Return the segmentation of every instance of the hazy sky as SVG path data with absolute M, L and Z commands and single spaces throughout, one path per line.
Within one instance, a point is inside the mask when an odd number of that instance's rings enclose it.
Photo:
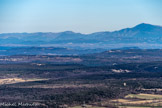
M 140 23 L 148 23 L 158 25 L 162 25 L 162 0 L 0 0 L 0 33 L 23 32 L 52 32 L 71 31 L 85 33 L 89 33 L 101 31 L 110 31 L 117 30 L 128 27 L 132 27 Z

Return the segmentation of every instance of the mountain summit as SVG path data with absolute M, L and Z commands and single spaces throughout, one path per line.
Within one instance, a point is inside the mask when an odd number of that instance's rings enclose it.
M 151 25 L 151 24 L 142 23 L 134 27 L 134 29 L 145 31 L 149 31 L 157 29 L 162 29 L 160 26 Z

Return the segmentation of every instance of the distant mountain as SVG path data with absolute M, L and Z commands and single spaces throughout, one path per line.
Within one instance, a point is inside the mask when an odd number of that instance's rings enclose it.
M 8 33 L 0 34 L 0 45 L 3 46 L 37 46 L 35 47 L 42 46 L 52 46 L 59 47 L 78 48 L 82 48 L 80 49 L 87 48 L 104 48 L 109 49 L 113 48 L 130 47 L 134 47 L 134 46 L 142 48 L 162 48 L 162 27 L 154 25 L 142 23 L 132 28 L 128 28 L 117 31 L 111 32 L 100 32 L 89 34 L 87 34 L 75 33 L 71 31 L 67 31 L 58 33 L 44 33 L 40 32 L 36 33 Z

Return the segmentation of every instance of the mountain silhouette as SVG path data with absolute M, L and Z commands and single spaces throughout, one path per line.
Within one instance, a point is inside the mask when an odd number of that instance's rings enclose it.
M 84 47 L 86 48 L 87 47 L 82 45 L 86 44 L 90 44 L 93 46 L 90 46 L 96 48 L 96 47 L 104 44 L 106 47 L 106 45 L 115 44 L 113 45 L 122 44 L 127 44 L 127 45 L 123 47 L 129 47 L 128 43 L 129 44 L 135 44 L 132 46 L 136 46 L 137 42 L 139 44 L 143 44 L 143 43 L 152 45 L 157 44 L 161 44 L 162 42 L 162 27 L 160 26 L 143 23 L 140 24 L 135 26 L 136 27 L 122 29 L 117 31 L 109 32 L 110 31 L 92 33 L 90 34 L 86 34 L 76 33 L 71 31 L 67 31 L 58 33 L 54 33 L 50 32 L 46 33 L 41 32 L 35 33 L 4 33 L 0 34 L 0 44 L 1 46 L 6 45 L 17 45 L 21 46 L 28 45 L 32 46 L 49 45 L 56 45 L 56 44 L 60 47 L 66 47 L 64 46 L 70 47 L 68 46 L 73 47 L 77 45 L 77 47 Z

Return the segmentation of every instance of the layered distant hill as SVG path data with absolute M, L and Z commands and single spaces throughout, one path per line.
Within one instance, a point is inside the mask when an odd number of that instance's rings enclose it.
M 0 46 L 0 56 L 4 56 L 19 55 L 79 55 L 86 54 L 97 53 L 105 51 L 104 49 L 73 49 L 67 48 L 51 47 L 5 47 L 7 46 L 3 47 Z
M 35 33 L 6 33 L 0 34 L 0 45 L 3 46 L 37 46 L 35 47 L 42 46 L 51 46 L 58 47 L 77 48 L 83 48 L 87 49 L 92 48 L 101 48 L 108 49 L 126 47 L 134 47 L 134 46 L 142 48 L 162 48 L 162 27 L 149 24 L 142 23 L 132 28 L 128 28 L 117 31 L 111 32 L 100 32 L 89 34 L 87 34 L 75 33 L 71 31 L 67 31 L 58 33 L 41 33 L 43 32 Z

